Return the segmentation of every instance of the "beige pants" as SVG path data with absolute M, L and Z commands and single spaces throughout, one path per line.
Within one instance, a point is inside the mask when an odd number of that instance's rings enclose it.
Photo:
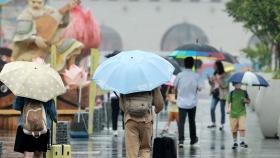
M 150 123 L 140 122 L 136 122 L 132 120 L 128 120 L 125 125 L 125 133 L 126 153 L 126 157 L 129 158 L 137 158 L 139 154 L 140 158 L 150 158 L 151 156 L 151 149 L 152 133 L 152 129 L 153 127 L 151 121 Z
M 244 131 L 246 127 L 246 118 L 245 116 L 241 116 L 237 118 L 230 118 L 231 130 L 234 134 L 236 132 L 239 131 Z

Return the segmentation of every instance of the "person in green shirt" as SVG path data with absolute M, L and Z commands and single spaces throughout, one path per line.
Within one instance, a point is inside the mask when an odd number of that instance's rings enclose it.
M 237 140 L 238 131 L 239 131 L 240 137 L 240 142 L 241 140 L 240 146 L 246 148 L 248 148 L 248 146 L 245 142 L 245 136 L 246 116 L 246 104 L 250 104 L 250 100 L 247 91 L 241 89 L 241 84 L 239 83 L 233 83 L 233 85 L 235 88 L 234 90 L 230 92 L 227 98 L 227 112 L 230 116 L 230 122 L 232 134 L 234 142 L 232 149 L 237 149 L 238 145 Z

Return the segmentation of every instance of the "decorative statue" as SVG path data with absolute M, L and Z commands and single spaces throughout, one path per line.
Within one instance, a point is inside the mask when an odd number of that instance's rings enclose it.
M 18 60 L 25 61 L 32 61 L 32 59 L 38 57 L 42 58 L 46 61 L 49 61 L 51 45 L 55 45 L 62 50 L 67 50 L 64 47 L 72 46 L 73 43 L 78 42 L 73 39 L 61 39 L 61 30 L 68 25 L 69 21 L 69 11 L 74 7 L 80 3 L 80 0 L 69 0 L 69 2 L 61 8 L 57 10 L 57 9 L 52 8 L 45 5 L 45 0 L 28 0 L 28 7 L 18 16 L 17 21 L 17 27 L 15 35 L 13 41 L 13 49 L 12 60 L 14 61 Z M 65 51 L 61 51 L 57 53 L 59 60 L 66 63 L 56 63 L 60 65 L 58 70 L 61 70 L 64 65 L 71 59 L 73 63 L 73 59 L 70 58 L 73 54 L 75 60 L 75 56 L 80 53 L 76 50 L 82 51 L 81 46 L 79 46 L 78 49 L 71 49 L 74 51 L 72 52 L 67 51 L 67 55 L 62 55 Z M 65 60 L 60 58 L 65 56 Z M 70 42 L 66 41 L 70 40 Z

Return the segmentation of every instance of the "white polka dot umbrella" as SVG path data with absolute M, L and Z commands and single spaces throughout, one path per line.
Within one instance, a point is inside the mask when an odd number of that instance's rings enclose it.
M 25 97 L 45 102 L 53 98 L 66 92 L 66 89 L 60 76 L 57 72 L 48 65 L 35 63 L 31 62 L 21 61 L 15 61 L 17 62 L 12 62 L 5 65 L 0 74 L 0 80 L 17 96 Z

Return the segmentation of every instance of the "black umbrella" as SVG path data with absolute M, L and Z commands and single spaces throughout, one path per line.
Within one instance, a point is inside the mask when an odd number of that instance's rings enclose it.
M 176 75 L 182 71 L 180 66 L 176 60 L 170 57 L 162 57 L 165 59 L 173 65 L 175 69 L 173 73 L 175 75 Z
M 116 50 L 111 53 L 104 56 L 107 58 L 109 58 L 114 56 L 120 53 L 122 51 Z
M 180 46 L 175 50 L 189 50 L 193 51 L 208 52 L 219 52 L 217 49 L 211 46 L 204 44 L 187 44 Z
M 229 53 L 223 52 L 224 56 L 224 60 L 222 61 L 224 61 L 235 64 L 238 63 L 237 59 L 235 57 Z

